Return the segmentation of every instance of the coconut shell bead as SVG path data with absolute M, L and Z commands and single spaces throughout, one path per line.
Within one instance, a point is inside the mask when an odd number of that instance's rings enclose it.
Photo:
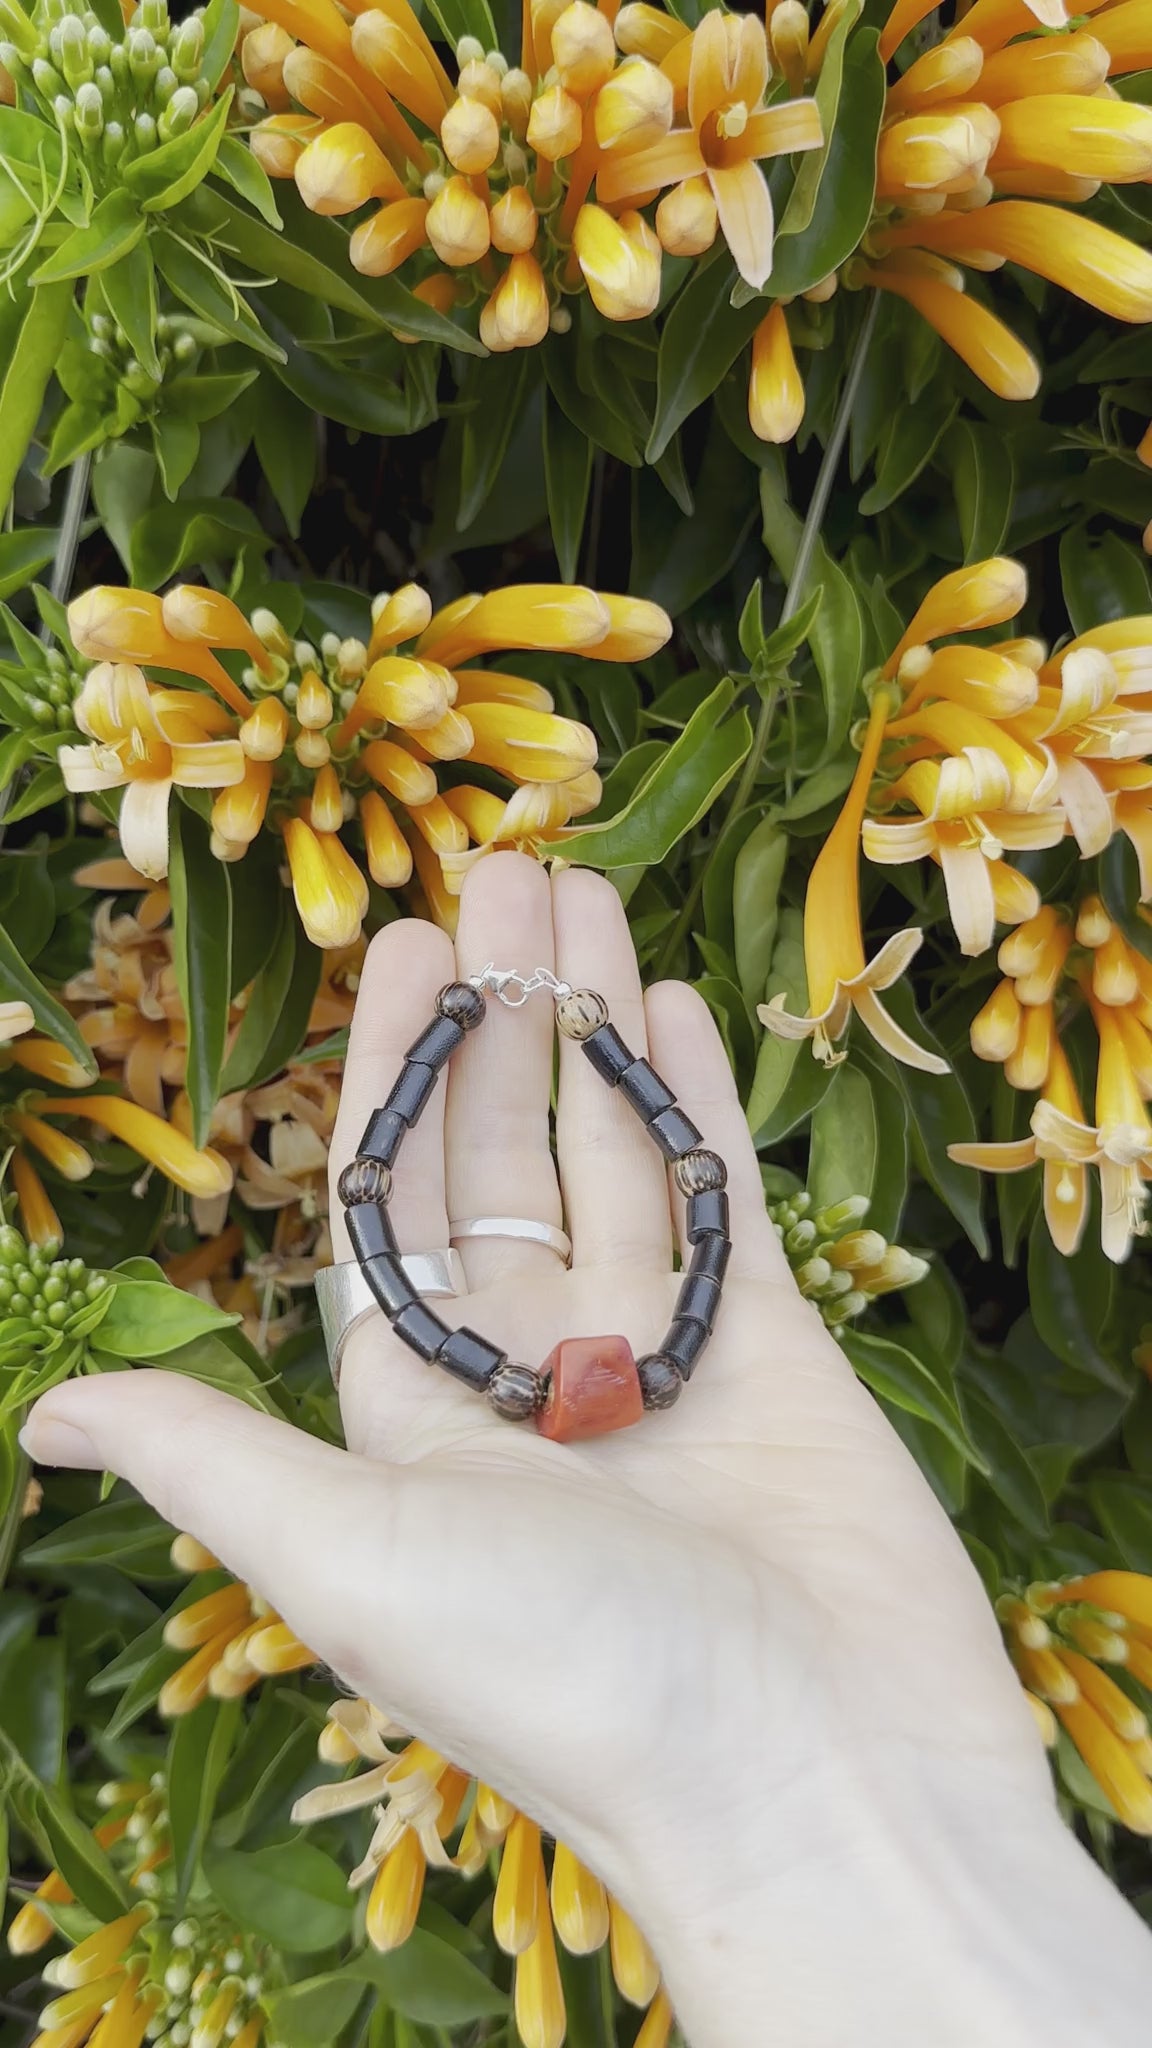
M 652 1411 L 671 1407 L 678 1400 L 684 1385 L 684 1380 L 671 1362 L 660 1353 L 646 1355 L 636 1363 L 644 1407 Z
M 687 1197 L 697 1196 L 713 1190 L 723 1190 L 726 1186 L 727 1176 L 725 1162 L 714 1152 L 700 1146 L 686 1152 L 675 1161 L 673 1175 L 677 1188 Z
M 558 1000 L 555 1011 L 557 1027 L 562 1035 L 579 1043 L 586 1040 L 608 1023 L 608 1008 L 602 996 L 592 990 L 579 989 Z
M 494 1370 L 485 1390 L 492 1406 L 505 1420 L 522 1421 L 530 1419 L 540 1408 L 547 1393 L 542 1375 L 526 1364 L 505 1360 Z
M 362 1203 L 386 1203 L 390 1198 L 392 1187 L 392 1175 L 390 1167 L 378 1159 L 358 1155 L 341 1172 L 337 1185 L 338 1198 L 345 1208 Z
M 477 1027 L 486 1013 L 486 1003 L 482 992 L 467 982 L 455 982 L 446 985 L 438 993 L 435 1003 L 436 1012 L 439 1017 L 449 1019 L 467 1032 Z

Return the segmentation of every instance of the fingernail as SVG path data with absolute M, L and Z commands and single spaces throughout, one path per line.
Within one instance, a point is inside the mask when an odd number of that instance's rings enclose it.
M 35 1463 L 52 1466 L 95 1469 L 101 1462 L 87 1434 L 72 1423 L 35 1410 L 28 1418 L 19 1433 L 19 1443 Z

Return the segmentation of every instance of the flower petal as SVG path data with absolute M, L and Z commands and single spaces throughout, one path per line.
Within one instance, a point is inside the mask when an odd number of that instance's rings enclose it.
M 774 222 L 772 202 L 766 181 L 756 162 L 748 160 L 730 167 L 709 167 L 708 177 L 718 210 L 721 228 L 742 278 L 757 290 L 763 287 L 772 269 Z
M 952 922 L 963 954 L 969 957 L 979 956 L 992 945 L 995 929 L 995 906 L 991 879 L 986 859 L 978 846 L 957 846 L 946 842 L 941 845 L 939 855 Z
M 1072 757 L 1062 757 L 1057 764 L 1060 798 L 1083 858 L 1087 859 L 1103 851 L 1111 839 L 1113 828 L 1112 804 L 1088 764 Z
M 1017 1140 L 997 1143 L 987 1142 L 970 1142 L 948 1145 L 947 1156 L 956 1163 L 983 1171 L 1013 1173 L 1028 1169 L 1037 1163 L 1038 1156 L 1034 1138 L 1028 1137 Z
M 918 1070 L 941 1075 L 951 1071 L 947 1061 L 917 1044 L 887 1012 L 872 988 L 859 986 L 853 995 L 853 1005 L 865 1026 L 876 1041 L 897 1060 Z
M 169 804 L 173 785 L 171 778 L 136 779 L 126 787 L 119 815 L 119 834 L 125 856 L 137 870 L 155 881 L 167 876 L 169 851 Z

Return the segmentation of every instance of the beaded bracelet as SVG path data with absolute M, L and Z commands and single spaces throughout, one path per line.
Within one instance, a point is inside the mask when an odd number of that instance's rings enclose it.
M 594 1436 L 637 1422 L 645 1409 L 670 1408 L 691 1376 L 712 1332 L 731 1248 L 725 1162 L 702 1144 L 701 1134 L 649 1063 L 633 1054 L 609 1021 L 605 1000 L 595 991 L 574 988 L 539 968 L 529 978 L 490 966 L 472 980 L 450 983 L 437 994 L 434 1019 L 409 1047 L 399 1077 L 366 1128 L 356 1155 L 337 1182 L 350 1240 L 370 1290 L 398 1336 L 426 1362 L 434 1363 L 487 1399 L 502 1418 L 533 1421 L 541 1434 L 559 1442 Z M 687 1200 L 686 1239 L 692 1249 L 669 1330 L 658 1350 L 636 1361 L 626 1338 L 610 1336 L 561 1340 L 539 1369 L 509 1359 L 504 1351 L 468 1328 L 451 1330 L 422 1300 L 402 1269 L 398 1244 L 387 1213 L 394 1165 L 406 1134 L 416 1124 L 434 1091 L 440 1070 L 486 1014 L 486 988 L 509 1007 L 520 1007 L 536 989 L 547 989 L 555 1001 L 558 1030 L 578 1043 L 596 1073 L 628 1102 L 671 1167 L 677 1187 Z

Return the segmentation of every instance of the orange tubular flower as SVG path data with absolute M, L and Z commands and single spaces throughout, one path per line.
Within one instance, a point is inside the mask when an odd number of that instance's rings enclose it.
M 833 1049 L 856 1011 L 873 1037 L 894 1057 L 925 1072 L 948 1072 L 947 1062 L 918 1046 L 881 1005 L 878 992 L 892 985 L 905 970 L 923 942 L 920 929 L 908 929 L 888 939 L 870 964 L 866 958 L 860 912 L 858 859 L 864 812 L 892 707 L 887 693 L 881 689 L 874 698 L 859 762 L 843 808 L 813 865 L 805 898 L 804 942 L 810 1014 L 799 1018 L 786 1010 L 784 996 L 776 996 L 756 1013 L 767 1029 L 784 1039 L 812 1038 L 815 1057 L 827 1062 L 844 1057 Z
M 84 1116 L 139 1153 L 178 1187 L 195 1196 L 210 1196 L 226 1193 L 232 1186 L 232 1171 L 221 1155 L 211 1149 L 200 1150 L 168 1122 L 152 1112 L 110 1093 L 90 1096 L 61 1098 L 37 1096 L 28 1098 L 26 1107 L 40 1118 L 63 1114 Z

